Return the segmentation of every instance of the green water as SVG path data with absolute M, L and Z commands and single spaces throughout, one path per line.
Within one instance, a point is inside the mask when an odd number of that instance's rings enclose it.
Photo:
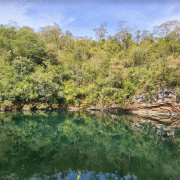
M 152 130 L 150 126 L 145 124 L 142 132 L 134 129 L 130 122 L 120 116 L 115 120 L 104 114 L 98 115 L 93 115 L 86 113 L 72 113 L 64 111 L 50 111 L 46 112 L 40 111 L 38 112 L 8 112 L 0 114 L 0 179 L 17 179 L 21 180 L 26 179 L 34 180 L 45 179 L 53 180 L 60 179 L 69 179 L 76 180 L 78 176 L 82 180 L 106 180 L 122 179 L 159 180 L 172 180 L 180 179 L 180 148 L 178 144 L 173 141 L 161 141 Z M 178 130 L 176 134 L 178 135 Z

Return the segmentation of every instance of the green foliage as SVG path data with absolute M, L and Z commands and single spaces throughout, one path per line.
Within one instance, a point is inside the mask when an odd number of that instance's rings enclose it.
M 13 103 L 12 102 L 8 100 L 4 100 L 2 104 L 0 106 L 2 109 L 6 109 L 8 107 L 12 106 Z M 1 102 L 1 101 L 0 100 L 0 102 Z
M 132 54 L 133 64 L 135 66 L 139 66 L 143 64 L 143 62 L 144 64 L 147 58 L 147 53 L 144 49 L 138 48 L 139 49 L 135 49 Z
M 135 116 L 118 116 L 116 120 L 109 117 L 110 113 L 104 113 L 97 116 L 82 112 L 75 113 L 63 111 L 39 111 L 33 112 L 23 112 L 1 113 L 0 118 L 1 125 L 0 128 L 0 176 L 2 179 L 15 177 L 15 179 L 30 179 L 40 177 L 47 179 L 53 179 L 55 172 L 61 175 L 61 178 L 65 179 L 72 178 L 76 179 L 78 178 L 83 179 L 85 174 L 93 175 L 100 174 L 106 178 L 108 174 L 115 175 L 116 180 L 124 177 L 131 173 L 139 179 L 157 180 L 171 178 L 175 180 L 179 179 L 180 170 L 179 165 L 179 148 L 177 143 L 179 140 L 179 129 L 176 133 L 175 143 L 171 141 L 160 142 L 161 135 L 156 138 L 155 132 L 150 124 L 141 124 L 142 129 L 132 125 L 126 118 L 132 119 Z M 161 132 L 164 132 L 162 128 Z
M 78 49 L 75 49 L 73 56 L 74 60 L 78 62 L 78 61 L 82 61 L 82 56 L 81 51 L 78 47 Z
M 45 45 L 43 41 L 34 33 L 23 33 L 22 31 L 18 31 L 17 34 L 18 39 L 16 40 L 15 45 L 17 49 L 15 55 L 18 56 L 26 57 L 32 59 L 35 63 L 40 64 L 41 64 L 45 56 Z
M 177 99 L 180 100 L 180 91 L 178 91 L 177 94 Z
M 2 106 L 7 107 L 8 101 L 13 104 L 18 103 L 47 104 L 47 107 L 70 106 L 70 105 L 79 106 L 91 106 L 108 107 L 112 104 L 116 103 L 120 106 L 130 101 L 134 94 L 144 93 L 150 97 L 155 91 L 161 87 L 179 88 L 180 82 L 180 64 L 179 49 L 180 45 L 179 38 L 179 28 L 177 27 L 178 21 L 167 22 L 155 28 L 155 33 L 151 34 L 147 31 L 142 31 L 142 34 L 138 29 L 134 35 L 131 29 L 125 26 L 125 21 L 118 22 L 119 28 L 116 35 L 106 38 L 106 23 L 102 25 L 94 30 L 97 36 L 97 41 L 87 37 L 76 38 L 68 31 L 64 34 L 57 23 L 52 26 L 42 27 L 38 34 L 32 28 L 24 26 L 22 28 L 12 27 L 0 26 L 0 65 L 1 69 L 0 74 L 0 98 Z M 132 41 L 136 38 L 136 42 Z

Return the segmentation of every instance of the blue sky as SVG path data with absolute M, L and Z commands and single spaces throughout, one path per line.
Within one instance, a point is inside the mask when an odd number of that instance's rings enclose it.
M 67 29 L 76 36 L 81 36 L 96 37 L 93 29 L 98 27 L 103 23 L 107 22 L 108 28 L 107 26 L 108 34 L 106 35 L 113 35 L 117 32 L 118 26 L 118 21 L 127 21 L 126 26 L 136 29 L 153 31 L 153 26 L 158 25 L 170 20 L 180 20 L 180 6 L 178 2 L 174 1 L 167 0 L 159 1 L 151 0 L 147 1 L 143 0 L 125 0 L 127 1 L 119 0 L 51 0 L 12 0 L 1 0 L 0 5 L 0 24 L 8 24 L 8 21 L 11 20 L 16 21 L 20 27 L 24 25 L 29 26 L 33 28 L 38 31 L 40 27 L 51 25 L 55 22 L 62 28 L 64 33 Z

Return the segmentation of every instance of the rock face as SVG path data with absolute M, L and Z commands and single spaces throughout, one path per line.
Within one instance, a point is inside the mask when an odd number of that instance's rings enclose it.
M 180 115 L 180 105 L 175 92 L 173 90 L 169 89 L 159 91 L 154 97 L 150 98 L 149 103 L 145 103 L 147 100 L 145 95 L 143 94 L 138 96 L 134 96 L 133 103 L 135 108 L 132 110 L 132 113 L 136 114 L 143 117 L 149 117 L 154 119 L 163 123 L 170 124 L 179 124 L 180 126 L 180 120 L 178 120 Z
M 166 89 L 162 91 L 159 91 L 156 96 L 152 98 L 152 101 L 155 101 L 156 103 L 169 102 L 167 103 L 177 102 L 176 92 L 175 94 L 174 90 L 170 90 Z
M 150 103 L 160 103 L 167 102 L 169 103 L 174 102 L 178 102 L 176 94 L 174 91 L 175 90 L 169 89 L 166 89 L 162 90 L 158 92 L 157 93 L 157 94 L 150 98 Z M 133 102 L 140 103 L 144 103 L 148 100 L 147 99 L 145 94 L 140 95 L 134 96 Z

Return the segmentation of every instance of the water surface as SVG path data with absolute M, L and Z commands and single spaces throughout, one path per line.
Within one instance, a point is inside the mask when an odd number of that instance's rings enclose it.
M 131 122 L 127 121 L 127 116 L 118 116 L 114 119 L 107 114 L 91 115 L 93 114 L 78 112 L 74 113 L 65 111 L 38 111 L 34 112 L 8 112 L 0 114 L 0 179 L 26 179 L 30 180 L 47 179 L 55 180 L 68 179 L 76 180 L 78 176 L 82 180 L 101 180 L 124 179 L 128 180 L 132 179 L 165 180 L 180 179 L 180 148 L 177 142 L 180 136 L 177 129 L 175 134 L 175 138 L 164 137 L 165 140 L 158 136 L 154 128 L 147 124 L 141 125 L 144 128 L 137 129 Z

